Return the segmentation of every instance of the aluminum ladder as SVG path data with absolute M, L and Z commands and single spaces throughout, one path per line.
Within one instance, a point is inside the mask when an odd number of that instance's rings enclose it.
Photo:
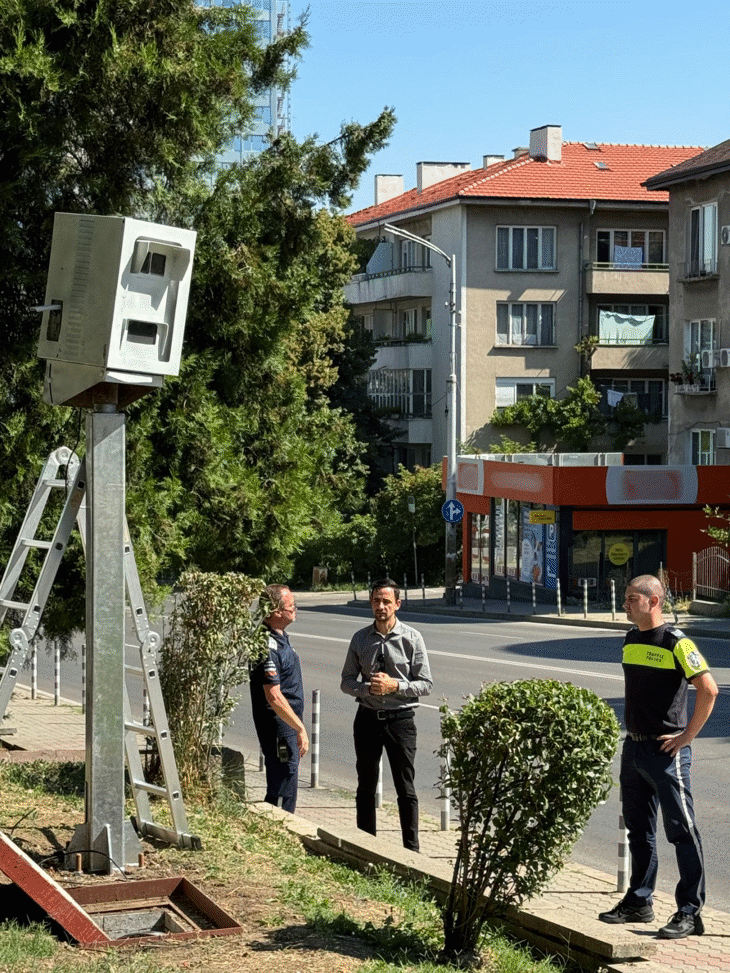
M 190 834 L 159 679 L 157 656 L 160 638 L 150 627 L 127 523 L 125 519 L 124 569 L 127 598 L 138 643 L 140 666 L 125 665 L 124 726 L 126 766 L 137 813 L 134 823 L 138 832 L 184 848 L 200 848 L 200 838 Z M 0 720 L 4 717 L 20 673 L 38 629 L 60 562 L 69 540 L 74 523 L 78 524 L 82 545 L 86 548 L 86 466 L 68 447 L 60 447 L 49 456 L 39 478 L 0 584 L 0 625 L 10 609 L 23 613 L 22 621 L 10 634 L 11 651 L 0 679 Z M 12 600 L 32 548 L 46 552 L 28 603 Z M 155 740 L 165 786 L 156 785 L 145 780 L 139 746 L 139 736 Z M 51 540 L 41 540 L 36 536 L 49 500 L 55 490 L 64 490 L 66 499 Z M 149 702 L 149 718 L 141 722 L 133 718 L 127 682 L 130 676 L 141 677 Z M 149 795 L 166 798 L 170 813 L 171 827 L 154 822 Z

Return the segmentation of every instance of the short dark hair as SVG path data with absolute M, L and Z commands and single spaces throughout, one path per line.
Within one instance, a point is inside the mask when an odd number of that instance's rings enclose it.
M 377 581 L 371 586 L 370 593 L 370 600 L 372 601 L 375 591 L 384 588 L 392 588 L 396 602 L 400 600 L 400 589 L 396 582 L 391 579 L 386 577 Z
M 283 593 L 290 590 L 288 586 L 284 584 L 270 584 L 265 587 L 261 597 L 262 607 L 268 610 L 268 615 L 283 608 Z
M 653 575 L 645 574 L 636 577 L 630 580 L 629 585 L 636 588 L 639 592 L 650 598 L 656 595 L 659 599 L 659 606 L 661 607 L 666 599 L 666 590 L 664 585 L 660 579 Z

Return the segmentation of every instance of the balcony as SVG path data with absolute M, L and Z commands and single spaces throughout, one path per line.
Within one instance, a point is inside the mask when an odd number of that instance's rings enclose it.
M 716 386 L 714 373 L 704 373 L 697 382 L 674 384 L 673 388 L 676 394 L 687 396 L 706 396 L 716 394 Z
M 661 296 L 668 295 L 669 279 L 669 269 L 667 264 L 642 264 L 630 265 L 615 263 L 602 263 L 595 262 L 586 264 L 586 294 Z
M 344 287 L 346 301 L 354 306 L 404 299 L 432 297 L 432 269 L 428 267 L 408 267 L 371 275 L 365 274 L 355 275 Z

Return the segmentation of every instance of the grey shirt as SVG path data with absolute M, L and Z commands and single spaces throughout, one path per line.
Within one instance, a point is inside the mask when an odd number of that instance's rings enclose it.
M 429 695 L 433 684 L 424 641 L 419 632 L 396 619 L 396 623 L 387 635 L 383 636 L 377 630 L 375 622 L 355 633 L 351 640 L 342 672 L 341 690 L 345 693 L 356 697 L 361 705 L 374 710 L 382 709 L 393 710 L 416 707 L 418 697 Z M 397 692 L 381 696 L 370 695 L 370 676 L 379 670 L 398 680 L 399 686 Z

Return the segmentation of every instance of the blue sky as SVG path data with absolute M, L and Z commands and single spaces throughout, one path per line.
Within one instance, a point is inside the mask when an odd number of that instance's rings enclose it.
M 561 124 L 565 141 L 578 141 L 711 146 L 730 137 L 730 21 L 727 0 L 570 0 L 563 2 L 520 0 L 439 0 L 311 0 L 309 26 L 311 46 L 305 53 L 291 92 L 292 129 L 298 139 L 316 133 L 324 142 L 337 135 L 342 121 L 371 122 L 386 105 L 393 107 L 399 120 L 389 146 L 376 155 L 353 200 L 352 210 L 373 204 L 373 177 L 377 173 L 402 173 L 406 189 L 414 187 L 417 161 L 456 161 L 481 166 L 483 154 L 510 154 L 514 147 L 529 144 L 529 129 L 546 124 Z M 292 0 L 293 20 L 306 8 L 303 0 Z

